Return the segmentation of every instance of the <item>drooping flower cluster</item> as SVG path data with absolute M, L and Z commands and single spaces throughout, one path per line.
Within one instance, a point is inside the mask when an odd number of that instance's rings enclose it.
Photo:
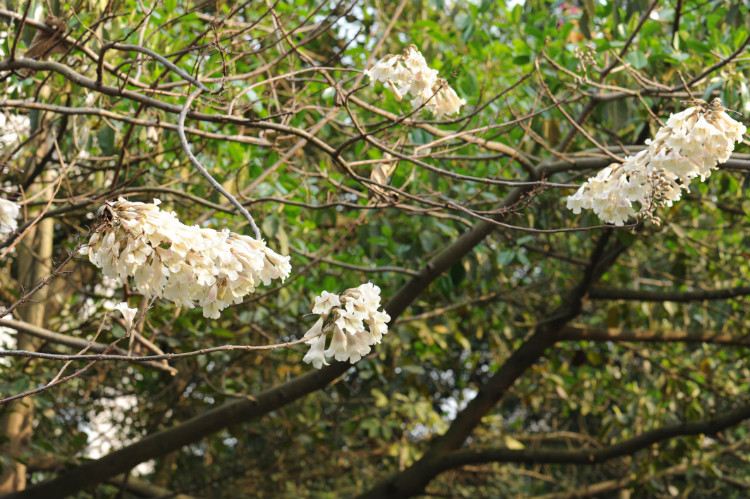
M 450 115 L 458 112 L 461 106 L 466 104 L 448 84 L 446 80 L 438 77 L 438 71 L 428 67 L 425 59 L 415 45 L 411 45 L 400 55 L 388 55 L 380 60 L 369 70 L 363 72 L 373 80 L 383 82 L 390 86 L 397 100 L 401 101 L 404 95 L 410 94 L 414 97 L 411 101 L 412 106 L 416 108 L 421 106 L 435 114 L 438 120 L 444 115 Z
M 654 139 L 646 142 L 648 148 L 632 156 L 628 156 L 623 164 L 612 164 L 584 183 L 575 194 L 568 197 L 567 208 L 578 214 L 582 208 L 591 209 L 605 222 L 621 225 L 630 218 L 639 217 L 659 224 L 659 219 L 653 215 L 656 208 L 662 206 L 670 206 L 681 197 L 682 190 L 687 190 L 691 180 L 698 176 L 703 182 L 719 164 L 728 160 L 736 142 L 740 142 L 747 129 L 743 124 L 731 118 L 725 111 L 720 99 L 716 98 L 710 104 L 703 102 L 696 106 L 670 116 L 666 126 L 659 129 Z M 636 213 L 632 202 L 640 203 L 640 209 Z
M 383 335 L 387 333 L 390 316 L 384 311 L 379 311 L 380 303 L 380 288 L 368 282 L 355 288 L 351 288 L 338 295 L 324 291 L 314 301 L 312 312 L 321 316 L 304 337 L 309 339 L 306 343 L 312 346 L 303 359 L 304 362 L 311 363 L 318 369 L 327 364 L 326 357 L 342 361 L 348 360 L 353 364 L 369 353 L 373 344 L 380 343 Z M 329 333 L 333 335 L 328 349 L 326 349 L 327 337 Z
M 108 202 L 100 210 L 100 216 L 104 221 L 103 227 L 93 234 L 88 245 L 82 250 L 96 266 L 100 267 L 105 276 L 122 279 L 133 278 L 133 288 L 144 296 L 164 298 L 184 307 L 202 306 L 204 317 L 218 318 L 221 310 L 233 303 L 238 303 L 261 283 L 268 285 L 274 278 L 284 280 L 291 272 L 289 257 L 280 255 L 269 249 L 264 242 L 226 230 L 220 231 L 182 224 L 174 213 L 158 209 L 159 200 L 155 199 L 153 204 L 133 202 L 120 198 L 117 202 Z
M 20 208 L 16 203 L 0 198 L 0 242 L 5 241 L 9 234 L 13 233 L 17 228 L 17 222 L 16 220 L 19 214 Z

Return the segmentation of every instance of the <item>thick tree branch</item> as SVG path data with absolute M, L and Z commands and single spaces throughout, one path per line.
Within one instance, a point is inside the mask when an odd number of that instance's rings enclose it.
M 713 435 L 729 427 L 734 426 L 750 418 L 750 404 L 718 415 L 708 420 L 702 421 L 681 423 L 649 431 L 615 444 L 600 448 L 579 450 L 539 449 L 528 449 L 514 450 L 505 448 L 481 450 L 461 450 L 433 459 L 433 470 L 439 473 L 465 465 L 494 462 L 510 462 L 524 464 L 564 464 L 595 465 L 616 458 L 630 455 L 663 441 L 679 437 L 699 435 Z
M 689 302 L 709 300 L 721 300 L 742 297 L 750 295 L 750 287 L 738 287 L 733 288 L 714 290 L 676 291 L 657 291 L 602 288 L 593 288 L 589 294 L 589 299 L 602 300 L 618 300 L 660 302 L 666 301 L 687 303 Z
M 582 340 L 593 341 L 634 342 L 695 343 L 708 343 L 741 346 L 750 346 L 750 333 L 734 335 L 722 333 L 716 334 L 704 331 L 693 332 L 685 331 L 666 331 L 632 330 L 613 328 L 603 328 L 568 326 L 561 331 L 559 341 L 578 341 Z
M 420 469 L 421 475 L 412 482 L 404 482 L 399 490 L 389 492 L 378 489 L 381 493 L 387 494 L 378 497 L 410 497 L 422 493 L 424 483 L 441 473 L 468 465 L 492 463 L 543 464 L 562 464 L 593 465 L 624 456 L 629 456 L 660 442 L 674 438 L 706 434 L 711 435 L 742 422 L 750 417 L 750 404 L 719 415 L 705 421 L 682 423 L 653 430 L 615 444 L 603 447 L 579 450 L 562 450 L 555 448 L 541 448 L 514 450 L 505 448 L 478 450 L 459 450 L 420 461 Z
M 481 386 L 476 396 L 457 416 L 447 431 L 441 436 L 436 438 L 420 460 L 410 467 L 396 474 L 359 496 L 360 499 L 374 499 L 383 497 L 406 498 L 422 492 L 424 488 L 435 476 L 434 461 L 459 448 L 485 416 L 507 392 L 517 379 L 555 343 L 563 327 L 580 313 L 584 298 L 591 286 L 626 248 L 618 240 L 610 250 L 607 244 L 612 232 L 605 230 L 593 251 L 590 261 L 579 284 L 564 298 L 563 303 L 539 323 L 530 337 L 518 348 L 489 380 Z
M 108 480 L 109 483 L 125 489 L 136 494 L 141 497 L 165 498 L 174 499 L 200 499 L 198 496 L 176 493 L 166 488 L 155 485 L 139 478 L 122 474 L 113 477 Z M 55 455 L 37 455 L 30 458 L 27 462 L 27 468 L 30 472 L 39 471 L 60 471 L 71 465 L 79 465 L 84 461 L 74 458 L 65 458 Z
M 134 443 L 94 461 L 86 463 L 53 479 L 8 496 L 8 498 L 43 499 L 54 496 L 68 495 L 131 469 L 139 463 L 169 453 L 229 426 L 254 419 L 285 406 L 306 395 L 323 388 L 350 369 L 351 365 L 345 362 L 335 362 L 320 370 L 315 370 L 256 395 L 251 399 L 242 399 L 204 412 L 174 427 L 151 434 Z M 388 301 L 384 308 L 394 321 L 431 282 L 464 257 L 495 228 L 491 223 L 479 222 L 428 263 Z M 526 189 L 517 188 L 510 192 L 499 208 L 517 203 Z

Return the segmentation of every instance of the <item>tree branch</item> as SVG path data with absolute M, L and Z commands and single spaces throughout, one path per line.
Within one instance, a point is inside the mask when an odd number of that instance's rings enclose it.
M 750 295 L 750 287 L 742 287 L 714 290 L 678 291 L 655 291 L 603 288 L 592 288 L 589 294 L 589 299 L 602 300 L 617 300 L 662 302 L 666 301 L 686 303 L 695 301 L 714 300 L 720 300 L 732 298 L 742 297 Z
M 616 241 L 612 249 L 608 249 L 607 244 L 613 231 L 609 230 L 603 232 L 593 251 L 588 265 L 580 282 L 564 299 L 562 304 L 538 324 L 531 336 L 515 351 L 492 377 L 481 386 L 477 394 L 457 416 L 447 431 L 433 441 L 421 459 L 411 466 L 380 483 L 368 491 L 360 495 L 358 499 L 375 499 L 383 497 L 398 498 L 406 498 L 422 492 L 435 475 L 434 462 L 452 451 L 459 448 L 485 416 L 507 392 L 517 379 L 555 343 L 560 332 L 566 324 L 580 313 L 583 301 L 590 287 L 626 248 L 620 241 Z
M 177 499 L 201 499 L 193 495 L 180 494 L 148 482 L 139 478 L 122 474 L 113 477 L 107 480 L 111 484 L 116 485 L 136 494 L 143 497 L 147 497 Z M 32 472 L 37 471 L 60 471 L 71 465 L 79 465 L 85 461 L 75 458 L 64 458 L 60 456 L 47 454 L 49 455 L 39 455 L 30 457 L 27 463 L 27 469 Z
M 480 450 L 461 450 L 433 459 L 434 471 L 441 472 L 466 465 L 493 462 L 509 462 L 527 464 L 565 464 L 594 465 L 619 457 L 631 455 L 652 445 L 672 438 L 699 435 L 713 435 L 718 432 L 750 418 L 750 404 L 718 415 L 711 419 L 703 421 L 681 423 L 649 431 L 615 444 L 595 449 L 572 450 L 546 449 L 526 449 L 516 450 L 504 448 Z
M 92 343 L 87 340 L 54 332 L 25 322 L 12 319 L 0 319 L 0 327 L 7 327 L 22 332 L 49 342 L 63 345 L 78 349 L 82 349 L 88 347 L 91 351 L 99 353 L 110 352 L 116 355 L 125 355 L 128 353 L 119 348 L 96 342 Z M 152 368 L 168 372 L 173 375 L 179 372 L 174 367 L 158 362 L 148 360 L 139 364 Z
M 404 481 L 399 489 L 377 489 L 386 494 L 379 497 L 410 497 L 420 494 L 427 482 L 441 473 L 471 464 L 501 463 L 536 464 L 560 464 L 593 465 L 624 456 L 628 456 L 660 442 L 674 438 L 706 434 L 711 436 L 724 429 L 738 424 L 750 417 L 750 405 L 721 414 L 705 421 L 682 423 L 646 432 L 622 442 L 604 447 L 578 450 L 562 450 L 555 448 L 541 448 L 516 450 L 504 448 L 477 450 L 459 450 L 420 461 L 420 478 L 410 483 Z
M 25 58 L 12 61 L 0 61 L 0 71 L 14 70 L 26 68 L 41 71 L 54 71 L 76 85 L 114 97 L 119 97 L 143 104 L 152 108 L 179 115 L 183 110 L 183 106 L 168 103 L 141 94 L 133 91 L 99 83 L 78 73 L 69 67 L 59 63 L 50 61 L 37 61 Z M 333 154 L 335 149 L 322 140 L 299 128 L 272 122 L 266 119 L 258 120 L 225 115 L 200 113 L 193 111 L 187 112 L 187 117 L 200 121 L 217 123 L 243 125 L 247 127 L 274 130 L 295 135 L 304 138 L 328 154 Z
M 708 332 L 668 331 L 632 330 L 613 328 L 602 328 L 571 326 L 567 326 L 560 332 L 559 341 L 578 341 L 582 340 L 595 341 L 629 342 L 700 343 L 708 343 L 741 346 L 750 346 L 750 333 L 743 336 L 737 336 L 730 334 L 712 334 Z

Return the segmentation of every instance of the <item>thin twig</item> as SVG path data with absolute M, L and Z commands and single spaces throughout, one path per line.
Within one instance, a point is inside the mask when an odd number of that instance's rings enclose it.
M 78 355 L 83 355 L 95 344 L 98 337 L 99 336 L 109 315 L 105 314 L 94 336 L 83 349 L 78 352 Z M 62 375 L 67 368 L 73 361 L 72 360 L 65 363 L 58 373 L 45 387 L 50 387 L 55 385 Z
M 22 350 L 0 350 L 0 357 L 18 357 L 37 358 L 50 360 L 67 361 L 120 361 L 134 363 L 164 360 L 168 361 L 178 359 L 189 358 L 217 352 L 236 351 L 265 351 L 291 347 L 309 341 L 309 337 L 298 340 L 268 345 L 226 345 L 180 353 L 170 353 L 159 355 L 139 356 L 104 354 L 97 354 L 81 355 L 55 354 Z
M 181 112 L 180 112 L 177 126 L 180 142 L 191 163 L 195 166 L 204 178 L 218 191 L 234 205 L 237 209 L 248 221 L 256 239 L 260 240 L 262 239 L 260 231 L 251 215 L 237 199 L 220 185 L 203 166 L 192 153 L 184 133 L 184 123 L 191 104 L 194 99 L 204 91 L 200 88 L 189 95 Z

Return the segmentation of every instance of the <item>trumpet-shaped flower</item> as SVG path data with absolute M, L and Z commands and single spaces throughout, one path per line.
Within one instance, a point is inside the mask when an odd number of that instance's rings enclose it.
M 589 178 L 576 192 L 567 198 L 567 207 L 577 214 L 583 209 L 592 209 L 604 222 L 622 225 L 628 220 L 637 217 L 650 220 L 658 224 L 659 220 L 653 213 L 658 206 L 670 206 L 681 197 L 683 190 L 687 190 L 692 179 L 698 177 L 703 181 L 711 175 L 712 170 L 729 158 L 736 142 L 740 141 L 747 130 L 745 126 L 728 115 L 719 98 L 709 104 L 705 102 L 670 116 L 666 125 L 658 130 L 653 140 L 646 141 L 648 148 L 632 156 L 628 156 L 622 164 L 612 164 L 602 170 L 594 177 Z M 633 206 L 632 202 L 638 202 L 640 207 L 638 212 Z
M 397 100 L 401 101 L 404 95 L 412 95 L 411 105 L 415 108 L 423 107 L 434 114 L 438 120 L 443 116 L 458 113 L 461 107 L 467 103 L 448 85 L 446 80 L 438 78 L 438 71 L 428 67 L 425 59 L 415 45 L 411 45 L 405 49 L 401 55 L 388 55 L 380 60 L 370 69 L 363 72 L 373 80 L 383 82 L 390 87 Z
M 133 280 L 133 289 L 147 297 L 165 298 L 180 306 L 191 308 L 197 304 L 202 307 L 204 316 L 218 319 L 222 310 L 233 303 L 239 303 L 261 283 L 267 285 L 274 279 L 284 280 L 291 272 L 289 257 L 280 255 L 269 249 L 263 241 L 225 230 L 219 231 L 181 224 L 174 212 L 160 211 L 157 200 L 151 204 L 121 200 L 106 203 L 99 212 L 104 224 L 92 236 L 88 245 L 81 250 L 108 277 Z
M 114 308 L 122 313 L 126 326 L 126 332 L 129 333 L 132 327 L 134 319 L 138 310 L 137 308 L 129 308 L 127 302 L 119 302 Z
M 324 291 L 314 301 L 312 311 L 320 317 L 304 337 L 309 339 L 306 343 L 311 345 L 311 349 L 302 360 L 311 363 L 317 368 L 327 365 L 326 358 L 332 357 L 339 361 L 348 361 L 355 363 L 370 352 L 373 344 L 380 343 L 383 335 L 387 333 L 390 318 L 386 312 L 378 310 L 380 306 L 380 288 L 368 282 L 356 288 L 349 289 L 338 295 Z M 332 336 L 328 350 L 324 347 L 329 332 Z

